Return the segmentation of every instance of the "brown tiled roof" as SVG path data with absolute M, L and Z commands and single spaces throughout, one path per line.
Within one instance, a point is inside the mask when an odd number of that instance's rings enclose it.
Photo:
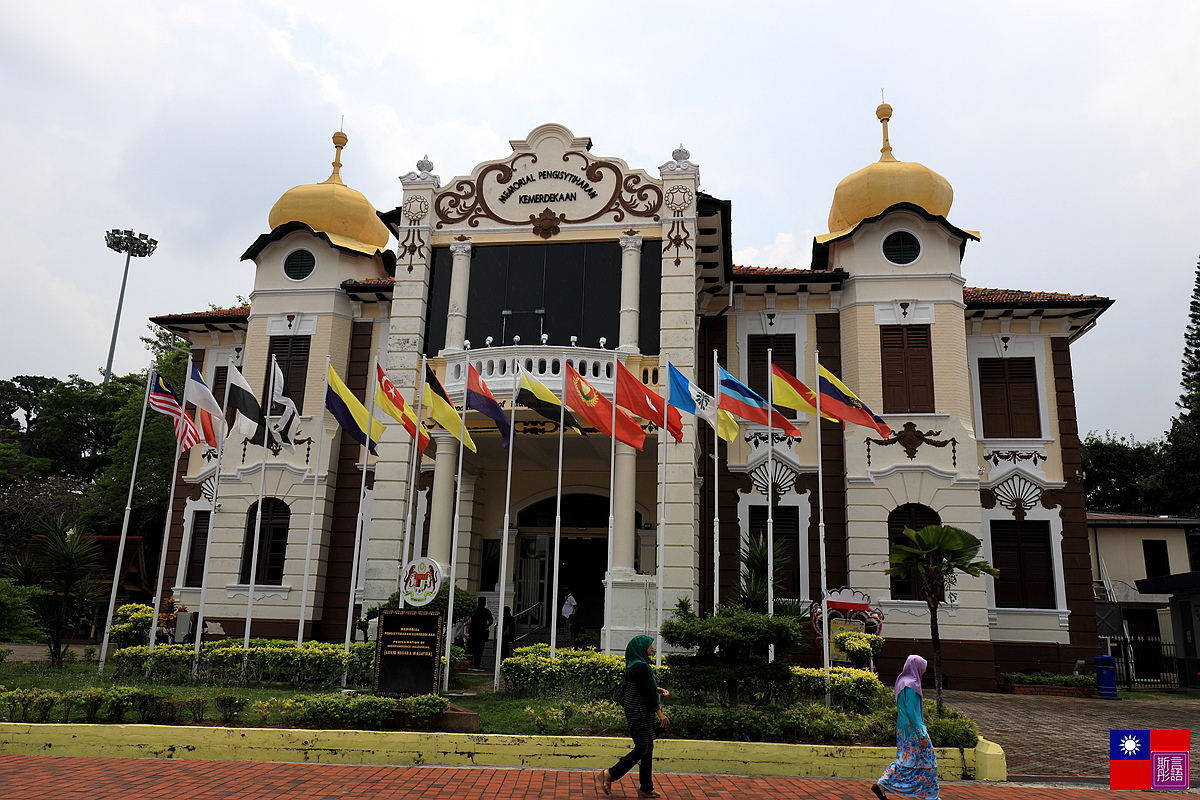
M 755 266 L 739 266 L 735 265 L 733 269 L 735 275 L 776 275 L 780 277 L 805 276 L 814 274 L 814 270 L 806 269 L 773 267 Z
M 354 279 L 344 281 L 342 285 L 369 286 L 393 287 L 395 282 L 394 278 L 389 277 L 387 278 L 376 278 Z
M 964 299 L 967 303 L 1016 303 L 1021 302 L 1044 303 L 1059 303 L 1063 302 L 1082 303 L 1105 303 L 1112 302 L 1107 298 L 1098 296 L 1002 289 L 963 287 Z
M 168 322 L 173 321 L 201 320 L 214 318 L 235 319 L 244 319 L 249 317 L 250 307 L 246 306 L 178 314 L 169 314 L 152 317 L 151 321 L 158 323 L 164 321 Z

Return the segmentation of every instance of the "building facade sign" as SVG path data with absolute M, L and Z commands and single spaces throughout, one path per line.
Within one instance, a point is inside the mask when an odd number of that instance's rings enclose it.
M 628 224 L 632 218 L 658 223 L 664 199 L 661 183 L 640 170 L 632 170 L 619 159 L 597 159 L 587 151 L 591 140 L 575 138 L 559 125 L 544 125 L 534 131 L 529 139 L 512 142 L 514 154 L 507 160 L 483 164 L 469 177 L 455 179 L 435 193 L 433 204 L 437 230 L 462 226 L 478 228 L 487 221 L 507 226 L 531 226 L 533 234 L 548 239 L 560 232 L 562 225 L 589 223 Z

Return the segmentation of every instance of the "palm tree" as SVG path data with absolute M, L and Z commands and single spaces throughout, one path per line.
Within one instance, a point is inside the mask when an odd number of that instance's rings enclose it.
M 911 579 L 918 598 L 924 600 L 929 608 L 937 709 L 939 717 L 943 712 L 943 689 L 941 667 L 941 645 L 938 624 L 938 608 L 944 600 L 955 601 L 954 591 L 946 591 L 956 585 L 958 572 L 977 577 L 983 572 L 997 578 L 1000 573 L 985 560 L 975 558 L 983 543 L 978 538 L 963 530 L 948 525 L 931 525 L 917 531 L 906 527 L 903 532 L 912 544 L 892 544 L 889 555 L 890 566 L 885 570 L 886 574 L 904 576 Z
M 7 570 L 17 583 L 38 588 L 30 603 L 39 624 L 45 633 L 52 665 L 63 666 L 63 636 L 70 636 L 103 599 L 93 574 L 100 568 L 100 547 L 75 521 L 60 518 L 44 521 L 35 528 L 35 536 L 28 551 L 10 562 Z

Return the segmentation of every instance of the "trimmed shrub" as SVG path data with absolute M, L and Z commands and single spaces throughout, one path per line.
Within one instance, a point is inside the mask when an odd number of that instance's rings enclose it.
M 788 704 L 792 699 L 794 678 L 791 667 L 782 661 L 769 662 L 764 658 L 749 658 L 743 662 L 732 663 L 711 657 L 670 654 L 666 658 L 672 680 L 672 691 L 680 702 L 702 705 L 714 704 L 729 707 L 745 704 L 754 705 Z
M 199 725 L 204 721 L 207 711 L 209 699 L 205 696 L 196 694 L 186 698 L 176 700 L 176 704 L 179 711 L 179 716 L 185 717 L 195 724 Z
M 879 656 L 885 640 L 878 635 L 855 631 L 844 631 L 833 636 L 833 643 L 844 652 L 856 668 L 865 669 Z
M 229 726 L 234 725 L 239 719 L 241 712 L 248 706 L 249 702 L 247 698 L 229 693 L 222 693 L 213 696 L 212 701 L 220 717 L 222 724 Z
M 116 610 L 110 633 L 111 640 L 119 647 L 128 647 L 140 645 L 148 645 L 151 625 L 153 621 L 154 611 L 152 606 L 134 603 L 127 603 Z
M 450 704 L 447 699 L 435 694 L 429 694 L 405 698 L 396 701 L 396 705 L 402 713 L 408 714 L 421 729 L 426 730 L 448 709 Z
M 157 689 L 141 689 L 133 699 L 133 707 L 142 724 L 174 724 L 178 718 L 178 712 L 173 695 L 163 690 Z
M 888 699 L 887 689 L 880 681 L 876 674 L 865 670 L 841 667 L 831 667 L 829 679 L 832 704 L 842 711 L 864 714 L 869 713 Z M 820 700 L 823 704 L 826 688 L 826 677 L 823 669 L 794 667 L 793 672 L 792 687 L 796 698 L 804 700 Z
M 623 682 L 625 665 L 623 656 L 614 655 L 608 656 L 593 650 L 559 649 L 554 658 L 550 657 L 548 644 L 516 649 L 513 656 L 501 662 L 501 674 L 504 678 L 507 691 L 516 694 L 546 694 L 560 692 L 568 692 L 586 699 L 612 699 Z M 665 677 L 665 671 L 657 671 L 660 681 Z
M 102 722 L 119 723 L 123 722 L 126 715 L 134 706 L 135 697 L 139 694 L 140 690 L 135 687 L 111 687 L 104 690 L 102 703 L 99 708 L 99 717 Z
M 349 699 L 350 715 L 353 727 L 362 730 L 378 730 L 390 727 L 397 707 L 397 701 L 390 698 L 367 695 L 357 695 Z
M 293 642 L 269 640 L 252 640 L 250 649 L 243 649 L 238 641 L 203 643 L 195 673 L 196 679 L 216 683 L 235 684 L 280 683 L 299 687 L 340 685 L 344 672 L 349 683 L 358 686 L 369 686 L 373 676 L 375 643 L 352 644 L 347 654 L 342 645 L 308 641 L 298 648 Z M 193 682 L 194 646 L 180 645 L 157 645 L 152 654 L 144 644 L 115 651 L 110 661 L 114 668 L 114 679 L 145 676 L 150 680 L 177 683 Z
M 1001 682 L 1005 684 L 1017 684 L 1070 687 L 1095 690 L 1097 687 L 1096 675 L 1092 674 L 1071 675 L 1057 674 L 1041 671 L 1006 673 L 1001 675 Z

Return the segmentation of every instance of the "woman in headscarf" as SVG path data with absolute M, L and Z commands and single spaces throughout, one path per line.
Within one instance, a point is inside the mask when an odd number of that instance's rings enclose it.
M 879 800 L 888 800 L 884 789 L 925 800 L 937 800 L 939 796 L 936 759 L 923 718 L 921 681 L 928 662 L 918 655 L 910 655 L 894 686 L 898 714 L 897 723 L 897 757 L 871 789 Z
M 663 728 L 669 727 L 669 721 L 659 706 L 659 695 L 669 696 L 667 690 L 658 687 L 650 661 L 654 654 L 654 639 L 645 635 L 632 638 L 627 645 L 623 704 L 634 746 L 632 750 L 611 768 L 601 771 L 597 777 L 598 788 L 606 795 L 611 795 L 611 784 L 631 770 L 634 764 L 640 762 L 638 798 L 657 798 L 662 796 L 653 788 L 652 768 L 653 744 L 656 737 L 654 715 Z

